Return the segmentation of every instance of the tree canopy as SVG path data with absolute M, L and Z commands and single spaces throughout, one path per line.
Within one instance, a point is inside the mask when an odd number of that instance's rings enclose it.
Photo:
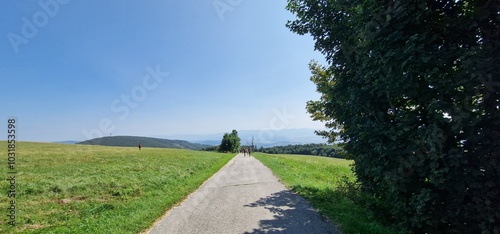
M 231 130 L 233 131 L 229 134 L 230 133 L 225 133 L 223 136 L 223 138 L 219 147 L 218 148 L 219 152 L 230 152 L 235 153 L 239 151 L 240 147 L 240 139 L 236 130 Z
M 287 9 L 296 15 L 298 19 L 287 22 L 287 27 L 300 35 L 309 34 L 315 39 L 315 49 L 323 53 L 328 64 L 323 66 L 314 61 L 310 63 L 311 77 L 321 95 L 320 99 L 307 102 L 307 109 L 314 120 L 323 121 L 329 130 L 317 132 L 332 142 L 340 138 L 346 142 L 345 148 L 355 161 L 354 169 L 363 192 L 381 201 L 376 212 L 416 233 L 500 233 L 500 126 L 500 82 L 499 78 L 500 2 L 484 0 L 376 0 L 289 0 Z

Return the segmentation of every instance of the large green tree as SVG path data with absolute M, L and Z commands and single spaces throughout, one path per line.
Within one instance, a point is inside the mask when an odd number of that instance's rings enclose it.
M 230 152 L 235 153 L 239 151 L 240 147 L 240 139 L 236 130 L 231 130 L 233 131 L 229 134 L 230 133 L 225 133 L 223 136 L 223 138 L 220 145 L 218 149 L 219 149 L 220 152 Z
M 333 141 L 341 137 L 346 143 L 346 149 L 355 161 L 355 172 L 364 192 L 374 197 L 387 206 L 388 218 L 418 233 L 500 233 L 500 109 L 499 51 L 500 37 L 500 2 L 495 0 L 289 0 L 287 9 L 296 15 L 297 19 L 286 24 L 294 33 L 312 35 L 315 41 L 315 48 L 324 54 L 328 63 L 325 67 L 311 61 L 312 79 L 322 97 L 318 100 L 308 102 L 307 108 L 313 119 L 323 121 L 330 130 L 318 132 Z

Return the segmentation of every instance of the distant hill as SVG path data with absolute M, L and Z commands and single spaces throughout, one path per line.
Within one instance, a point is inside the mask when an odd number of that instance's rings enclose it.
M 111 136 L 107 137 L 97 138 L 76 143 L 77 144 L 91 145 L 112 146 L 133 147 L 137 147 L 139 143 L 144 147 L 161 148 L 174 148 L 196 150 L 200 150 L 208 146 L 206 145 L 196 143 L 192 143 L 187 141 L 181 140 L 174 140 L 155 138 L 146 137 L 130 136 Z

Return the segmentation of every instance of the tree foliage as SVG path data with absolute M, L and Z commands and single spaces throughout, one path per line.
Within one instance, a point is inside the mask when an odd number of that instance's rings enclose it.
M 325 55 L 328 65 L 323 66 L 311 61 L 312 79 L 322 97 L 318 100 L 308 102 L 307 108 L 313 119 L 323 121 L 330 130 L 318 132 L 333 141 L 340 137 L 347 143 L 345 148 L 355 161 L 355 172 L 364 192 L 378 199 L 389 207 L 386 217 L 418 233 L 500 233 L 500 164 L 499 160 L 500 136 L 499 86 L 500 2 L 484 0 L 376 0 L 289 0 L 287 8 L 297 16 L 296 20 L 288 22 L 287 26 L 295 33 L 312 35 L 315 41 L 315 48 Z
M 230 133 L 225 133 L 223 136 L 223 138 L 219 147 L 218 146 L 218 151 L 221 152 L 230 152 L 235 153 L 239 151 L 240 147 L 240 139 L 238 136 L 238 132 L 235 130 L 231 130 L 233 131 L 229 134 Z

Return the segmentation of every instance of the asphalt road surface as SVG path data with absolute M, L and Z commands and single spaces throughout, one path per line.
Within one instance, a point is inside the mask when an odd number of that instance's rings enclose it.
M 184 234 L 197 233 L 324 233 L 340 233 L 333 224 L 322 218 L 310 205 L 306 200 L 287 189 L 278 180 L 271 171 L 255 158 L 240 154 L 231 160 L 183 202 L 169 211 L 161 220 L 156 223 L 149 233 L 153 234 L 162 233 L 180 233 Z

